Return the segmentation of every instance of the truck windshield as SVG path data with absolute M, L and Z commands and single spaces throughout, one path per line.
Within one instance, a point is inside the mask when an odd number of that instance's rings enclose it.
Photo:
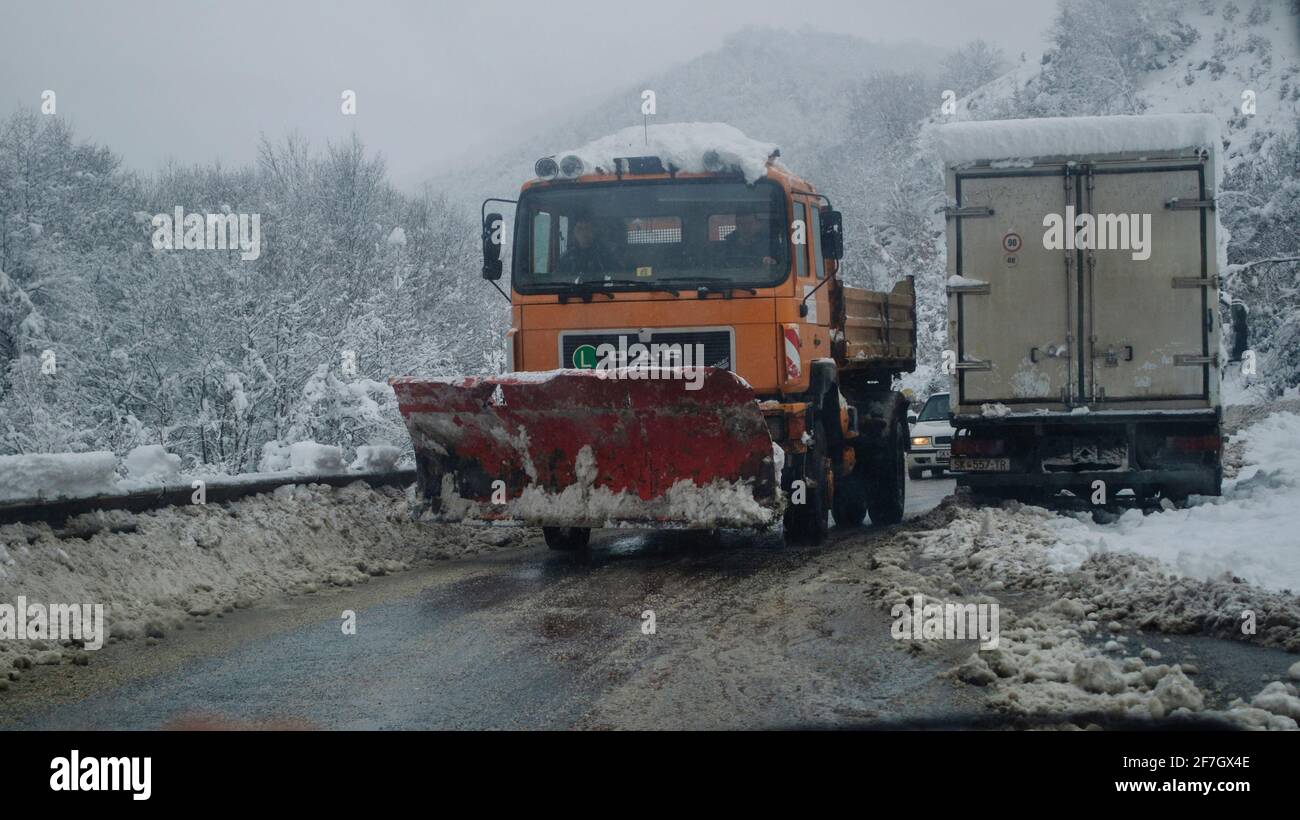
M 918 417 L 918 421 L 932 421 L 947 420 L 950 413 L 948 394 L 937 394 L 930 396 Z
M 521 293 L 560 292 L 574 287 L 649 288 L 662 284 L 664 288 L 689 289 L 694 278 L 711 287 L 721 284 L 751 287 L 778 285 L 786 276 L 789 268 L 788 225 L 784 193 L 778 185 L 764 180 L 750 186 L 738 180 L 704 179 L 594 183 L 526 192 L 519 205 L 513 260 L 513 286 Z

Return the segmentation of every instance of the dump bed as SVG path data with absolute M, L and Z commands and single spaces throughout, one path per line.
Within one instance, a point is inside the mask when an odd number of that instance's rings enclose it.
M 1218 348 L 1214 120 L 1201 114 L 1145 117 L 1102 117 L 963 123 L 934 129 L 934 139 L 947 167 L 948 346 L 955 361 L 953 403 L 954 415 L 1097 411 L 1213 411 L 1218 404 Z
M 916 334 L 915 294 L 913 278 L 908 277 L 895 285 L 889 293 L 868 290 L 845 285 L 840 288 L 842 303 L 842 330 L 835 345 L 836 357 L 844 368 L 862 367 L 897 372 L 912 372 L 915 368 Z

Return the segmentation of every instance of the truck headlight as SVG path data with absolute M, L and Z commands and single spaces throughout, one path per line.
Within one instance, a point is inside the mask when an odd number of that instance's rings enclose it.
M 914 446 L 929 446 L 931 443 L 931 437 L 927 436 L 919 436 L 911 438 L 911 443 Z

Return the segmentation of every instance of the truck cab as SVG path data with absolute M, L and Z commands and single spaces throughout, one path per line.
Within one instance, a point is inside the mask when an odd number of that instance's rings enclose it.
M 837 289 L 819 286 L 834 277 L 840 248 L 840 220 L 809 184 L 775 167 L 751 185 L 735 173 L 670 173 L 653 158 L 630 157 L 620 173 L 590 172 L 574 178 L 535 179 L 524 184 L 515 214 L 511 260 L 512 325 L 508 335 L 511 366 L 516 372 L 592 367 L 585 347 L 622 339 L 644 343 L 703 344 L 707 365 L 729 370 L 744 378 L 760 397 L 781 398 L 808 392 L 814 360 L 832 357 L 832 298 Z

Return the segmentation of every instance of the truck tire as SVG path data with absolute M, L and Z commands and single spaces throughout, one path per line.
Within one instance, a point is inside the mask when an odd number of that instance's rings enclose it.
M 911 480 L 918 481 L 923 478 L 924 471 L 920 468 L 908 468 L 908 475 Z
M 866 482 L 856 469 L 852 474 L 838 479 L 834 486 L 834 494 L 832 502 L 832 512 L 837 528 L 855 528 L 862 525 L 867 514 Z
M 783 521 L 785 543 L 790 546 L 817 546 L 824 541 L 828 531 L 827 516 L 829 505 L 827 496 L 831 494 L 833 482 L 831 463 L 826 454 L 826 438 L 822 424 L 819 420 L 815 425 L 813 443 L 805 455 L 805 498 L 802 504 L 791 503 L 786 510 Z
M 907 430 L 905 424 L 900 424 L 894 419 L 882 445 L 875 448 L 870 461 L 869 483 L 867 489 L 867 507 L 872 523 L 876 525 L 889 525 L 899 523 L 903 518 L 905 503 L 905 455 L 907 444 Z
M 543 527 L 543 534 L 548 548 L 559 551 L 574 551 L 586 549 L 590 539 L 591 529 L 586 527 Z

